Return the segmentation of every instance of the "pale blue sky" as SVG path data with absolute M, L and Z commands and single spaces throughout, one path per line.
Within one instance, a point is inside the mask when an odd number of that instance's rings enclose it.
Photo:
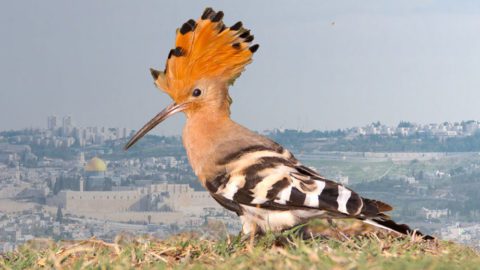
M 480 120 L 480 2 L 474 1 L 188 1 L 0 1 L 0 130 L 45 126 L 47 114 L 72 115 L 79 126 L 98 125 L 138 128 L 171 101 L 167 96 L 154 89 L 148 67 L 163 68 L 168 51 L 173 46 L 175 29 L 188 19 L 198 17 L 207 5 L 224 11 L 227 25 L 240 20 L 254 33 L 256 42 L 261 45 L 254 61 L 230 91 L 233 98 L 232 117 L 255 131 L 272 128 L 333 129 L 360 125 L 379 120 L 391 125 L 403 119 L 421 123 L 475 119 Z M 179 133 L 184 120 L 177 115 L 159 127 L 154 132 L 166 134 Z

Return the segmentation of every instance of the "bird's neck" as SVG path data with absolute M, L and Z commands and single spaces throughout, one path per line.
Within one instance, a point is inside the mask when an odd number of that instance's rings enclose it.
M 193 114 L 187 115 L 187 120 L 183 132 L 183 143 L 186 150 L 189 161 L 195 173 L 204 185 L 206 177 L 212 174 L 216 168 L 212 167 L 211 161 L 216 154 L 215 152 L 218 147 L 225 139 L 229 137 L 232 129 L 236 124 L 231 120 L 228 113 L 223 110 L 212 110 L 208 111 L 199 111 Z
M 190 164 L 195 173 L 204 186 L 207 181 L 212 179 L 220 174 L 228 172 L 226 166 L 221 162 L 225 157 L 242 149 L 255 145 L 262 145 L 274 147 L 278 146 L 273 141 L 250 130 L 238 124 L 230 119 L 228 108 L 220 109 L 214 109 L 205 107 L 205 111 L 199 111 L 195 113 L 187 114 L 187 119 L 183 134 L 183 141 Z

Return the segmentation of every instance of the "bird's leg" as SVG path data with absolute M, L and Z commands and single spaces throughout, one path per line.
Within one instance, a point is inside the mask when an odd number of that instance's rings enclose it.
M 251 230 L 249 244 L 249 249 L 251 250 L 253 248 L 255 237 L 256 229 L 256 225 L 255 223 L 251 223 Z
M 300 228 L 297 231 L 297 235 L 304 240 L 312 239 L 315 236 L 313 236 L 311 231 L 307 225 L 308 224 L 302 224 Z
M 334 223 L 332 218 L 327 218 L 327 221 L 332 228 L 332 229 L 337 235 L 340 239 L 348 239 L 348 237 L 340 230 L 339 229 L 336 223 Z
M 334 223 L 332 218 L 326 218 L 327 221 L 332 228 L 337 228 L 336 224 Z
M 287 229 L 283 230 L 281 236 L 280 234 L 280 238 L 286 238 L 299 237 L 305 240 L 311 238 L 311 234 L 309 229 L 307 225 L 307 223 L 303 223 L 299 224 L 294 227 Z
M 242 230 L 239 235 L 242 235 L 241 242 L 249 240 L 251 245 L 252 245 L 256 235 L 261 235 L 262 233 L 258 228 L 258 226 L 253 222 L 248 219 L 243 217 L 244 216 L 240 216 L 242 223 Z

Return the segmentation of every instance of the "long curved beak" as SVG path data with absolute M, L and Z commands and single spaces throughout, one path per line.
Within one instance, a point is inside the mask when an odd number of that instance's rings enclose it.
M 170 116 L 178 112 L 182 111 L 187 107 L 187 103 L 175 104 L 177 103 L 172 103 L 167 107 L 159 113 L 139 130 L 129 141 L 124 147 L 124 150 L 127 150 L 132 146 L 145 135 L 156 126 L 162 122 Z

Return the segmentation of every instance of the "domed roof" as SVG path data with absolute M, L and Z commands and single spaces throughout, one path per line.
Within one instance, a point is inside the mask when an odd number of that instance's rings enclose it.
M 93 157 L 86 165 L 84 168 L 86 172 L 104 172 L 107 170 L 107 166 L 105 162 L 101 159 L 97 157 Z

